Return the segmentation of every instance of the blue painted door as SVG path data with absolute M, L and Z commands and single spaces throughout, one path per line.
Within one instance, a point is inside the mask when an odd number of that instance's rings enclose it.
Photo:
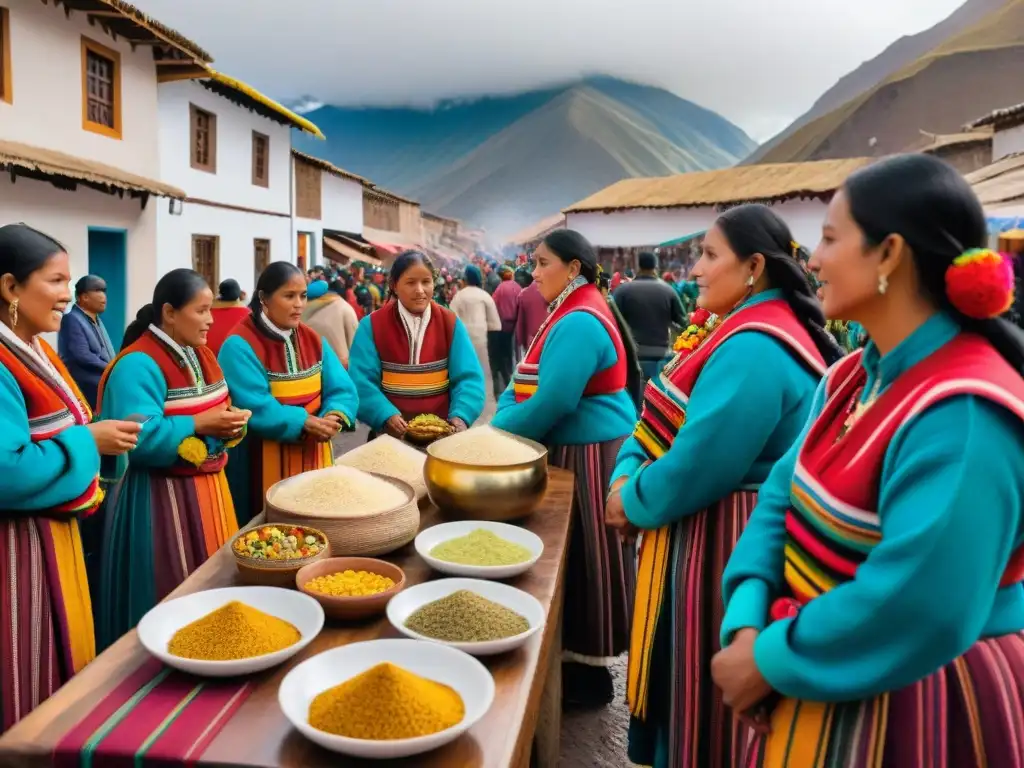
M 96 228 L 90 228 L 88 235 L 88 265 L 89 273 L 103 278 L 107 285 L 107 307 L 102 319 L 116 352 L 120 347 L 127 321 L 127 231 Z

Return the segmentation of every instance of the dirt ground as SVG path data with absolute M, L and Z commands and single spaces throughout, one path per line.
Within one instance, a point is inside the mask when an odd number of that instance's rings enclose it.
M 631 765 L 626 757 L 626 737 L 628 722 L 628 713 L 624 703 L 624 691 L 626 664 L 624 655 L 613 669 L 616 685 L 616 700 L 611 706 L 595 711 L 576 711 L 563 714 L 560 768 L 625 768 Z M 335 440 L 335 453 L 338 455 L 366 442 L 367 429 L 361 425 L 356 432 L 344 434 Z

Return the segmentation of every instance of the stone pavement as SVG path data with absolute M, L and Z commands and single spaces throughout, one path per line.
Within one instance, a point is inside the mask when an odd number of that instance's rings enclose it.
M 568 712 L 563 714 L 560 768 L 625 768 L 630 765 L 626 757 L 626 737 L 628 725 L 628 712 L 624 703 L 624 692 L 626 661 L 623 655 L 613 668 L 616 685 L 616 701 L 608 707 L 597 710 Z M 339 455 L 366 442 L 368 430 L 361 424 L 355 432 L 341 435 L 334 442 L 335 454 Z M 491 414 L 485 413 L 483 421 L 487 420 Z

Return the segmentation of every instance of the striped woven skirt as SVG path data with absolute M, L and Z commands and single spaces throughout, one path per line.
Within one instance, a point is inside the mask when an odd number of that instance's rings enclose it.
M 549 461 L 551 465 L 572 471 L 575 475 L 571 536 L 568 554 L 564 599 L 563 636 L 563 656 L 564 660 L 599 666 L 608 666 L 614 658 L 628 649 L 633 597 L 635 593 L 635 560 L 633 544 L 625 545 L 617 532 L 606 527 L 604 502 L 617 455 L 623 438 L 596 444 L 549 447 Z
M 1024 768 L 1024 633 L 983 640 L 938 672 L 902 690 L 864 701 L 831 705 L 783 699 L 773 711 L 770 735 L 755 738 L 745 764 L 750 768 Z
M 739 491 L 675 525 L 668 577 L 669 585 L 655 635 L 651 660 L 650 687 L 646 722 L 631 717 L 629 732 L 629 757 L 634 763 L 662 768 L 731 768 L 740 764 L 748 744 L 750 730 L 738 722 L 724 702 L 710 675 L 711 657 L 720 650 L 719 633 L 724 611 L 721 587 L 724 568 L 756 504 L 757 492 Z
M 105 524 L 98 603 L 97 636 L 100 648 L 104 649 L 133 628 L 147 611 L 162 600 L 231 538 L 238 529 L 232 498 L 223 472 L 190 476 L 166 476 L 129 469 L 110 500 Z
M 34 709 L 96 656 L 91 602 L 82 547 L 77 521 L 26 517 L 0 520 L 0 608 L 3 618 L 0 628 L 0 732 L 4 732 Z
M 332 466 L 334 461 L 332 442 L 312 442 L 286 443 L 260 438 L 250 432 L 246 439 L 230 451 L 230 459 L 225 470 L 235 503 L 239 525 L 243 527 L 254 517 L 263 511 L 266 491 L 277 482 L 304 472 Z

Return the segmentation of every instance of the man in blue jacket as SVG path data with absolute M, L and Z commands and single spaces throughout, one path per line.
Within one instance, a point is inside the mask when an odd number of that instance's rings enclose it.
M 97 390 L 100 379 L 106 367 L 115 355 L 111 341 L 100 317 L 107 305 L 106 284 L 102 278 L 91 274 L 80 279 L 75 285 L 76 303 L 63 319 L 58 338 L 58 354 L 67 367 L 72 377 L 94 410 L 97 408 Z

